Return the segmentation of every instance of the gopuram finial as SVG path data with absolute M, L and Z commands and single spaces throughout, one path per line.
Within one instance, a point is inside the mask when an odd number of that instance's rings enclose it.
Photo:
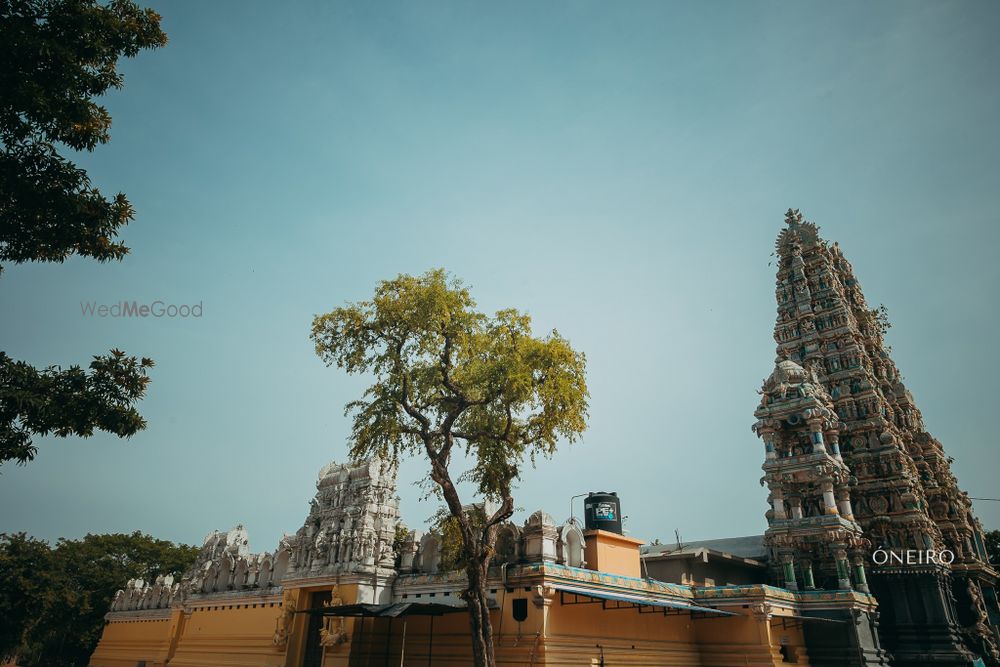
M 795 227 L 803 222 L 803 217 L 798 208 L 796 209 L 789 208 L 785 215 L 785 223 L 791 227 Z

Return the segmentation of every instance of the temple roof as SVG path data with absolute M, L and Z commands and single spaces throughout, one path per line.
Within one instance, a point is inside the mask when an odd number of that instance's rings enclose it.
M 753 536 L 736 537 L 696 541 L 684 541 L 679 548 L 677 544 L 646 545 L 641 548 L 642 555 L 656 555 L 700 549 L 708 549 L 744 558 L 763 559 L 767 557 L 768 549 L 764 546 L 764 535 L 751 535 Z
M 808 374 L 802 366 L 790 360 L 785 359 L 776 363 L 775 368 L 767 382 L 772 383 L 797 384 L 808 381 Z

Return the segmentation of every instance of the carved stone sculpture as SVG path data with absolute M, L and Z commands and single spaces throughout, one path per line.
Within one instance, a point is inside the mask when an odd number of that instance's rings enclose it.
M 325 646 L 335 646 L 347 642 L 349 637 L 345 629 L 345 622 L 343 617 L 333 616 L 328 616 L 324 623 L 324 627 L 320 629 L 320 645 Z M 339 588 L 336 584 L 331 591 L 331 597 L 330 601 L 324 601 L 323 606 L 327 608 L 340 606 L 344 603 L 342 598 L 339 594 Z
M 287 643 L 296 610 L 294 599 L 290 593 L 286 593 L 282 602 L 282 612 L 276 622 L 276 628 L 272 640 L 275 646 L 280 647 L 284 647 Z
M 396 557 L 393 547 L 396 527 L 399 520 L 398 499 L 395 494 L 395 468 L 380 460 L 374 459 L 358 465 L 341 465 L 330 463 L 321 469 L 317 483 L 317 491 L 303 526 L 298 530 L 286 576 L 294 578 L 327 576 L 340 573 L 373 573 L 377 570 L 393 568 Z

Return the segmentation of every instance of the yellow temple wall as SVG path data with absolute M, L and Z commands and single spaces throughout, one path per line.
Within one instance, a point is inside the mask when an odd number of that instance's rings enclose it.
M 171 667 L 205 667 L 209 666 L 258 667 L 281 667 L 284 663 L 284 649 L 274 646 L 273 637 L 277 621 L 282 611 L 280 603 L 272 602 L 245 602 L 199 607 L 194 608 L 181 625 L 176 644 L 176 649 L 170 661 Z
M 701 665 L 695 631 L 696 622 L 692 620 L 689 614 L 665 616 L 662 612 L 647 608 L 648 613 L 640 613 L 634 608 L 604 609 L 600 603 L 564 604 L 557 595 L 548 609 L 548 619 L 544 644 L 544 665 L 583 665 L 598 664 L 602 653 L 608 664 L 623 665 L 681 665 L 694 666 Z
M 794 624 L 783 626 L 779 618 L 767 622 L 751 615 L 692 619 L 688 614 L 639 613 L 636 609 L 603 609 L 600 604 L 562 604 L 556 595 L 546 607 L 536 607 L 532 593 L 519 591 L 499 598 L 502 608 L 492 614 L 498 665 L 574 666 L 599 664 L 602 653 L 607 664 L 701 667 L 772 667 L 789 664 L 809 665 L 800 628 Z M 472 662 L 469 623 L 466 613 L 456 613 L 434 618 L 412 617 L 405 621 L 405 655 L 403 645 L 404 619 L 364 619 L 347 619 L 350 642 L 326 649 L 323 667 L 345 667 L 353 654 L 356 664 L 422 666 L 469 666 Z M 528 599 L 528 616 L 521 624 L 512 619 L 513 599 Z M 795 662 L 783 662 L 780 643 L 784 642 Z M 290 658 L 287 667 L 295 667 L 300 663 Z
M 350 619 L 351 642 L 337 647 L 326 648 L 323 667 L 345 667 L 349 655 L 362 656 L 373 665 L 399 665 L 402 656 L 402 664 L 409 667 L 444 666 L 467 666 L 473 664 L 468 613 L 464 611 L 436 617 L 415 616 L 405 619 L 405 649 L 403 637 L 404 623 L 403 618 L 389 619 Z M 500 595 L 498 602 L 503 607 L 490 613 L 495 639 L 495 651 L 498 665 L 543 665 L 543 648 L 541 640 L 544 614 L 531 601 L 529 592 L 518 591 L 514 594 Z M 513 599 L 528 599 L 528 617 L 523 623 L 513 620 Z
M 284 604 L 289 601 L 293 609 L 301 611 L 310 608 L 313 593 L 330 591 L 331 585 L 292 588 L 284 593 L 284 597 L 270 596 L 235 597 L 197 601 L 186 614 L 180 608 L 110 614 L 100 642 L 89 663 L 93 667 L 132 667 L 144 660 L 148 667 L 161 667 L 169 660 L 170 667 L 282 667 L 301 664 L 305 645 L 308 614 L 299 613 L 292 616 L 287 645 L 274 645 L 275 631 L 284 612 Z M 333 667 L 346 664 L 350 644 L 340 647 L 331 647 L 326 650 L 327 664 Z M 340 604 L 351 604 L 357 600 L 357 585 L 338 586 Z M 360 628 L 354 619 L 345 619 L 345 630 L 355 636 Z M 371 637 L 366 640 L 362 641 L 375 656 L 380 654 Z M 367 630 L 372 632 L 372 621 L 368 619 Z
M 804 647 L 804 639 L 800 625 L 793 623 L 789 625 L 773 617 L 768 623 L 755 616 L 747 614 L 733 617 L 711 617 L 700 620 L 696 623 L 696 635 L 701 655 L 701 664 L 705 667 L 754 667 L 791 664 L 808 665 L 808 657 Z M 791 662 L 785 662 L 781 650 L 782 643 L 786 645 Z
M 640 547 L 644 541 L 602 530 L 589 530 L 584 533 L 585 539 L 585 558 L 588 568 L 606 573 L 641 578 Z
M 162 667 L 169 656 L 170 643 L 181 614 L 163 610 L 158 614 L 132 614 L 131 617 L 112 621 L 106 625 L 100 642 L 90 660 L 90 665 L 94 667 L 135 667 L 138 662 L 145 661 L 148 667 Z
M 134 667 L 141 661 L 145 661 L 148 667 L 162 667 L 168 659 L 171 666 L 204 667 L 226 666 L 253 667 L 284 667 L 284 648 L 274 647 L 273 638 L 277 620 L 282 611 L 279 600 L 221 601 L 217 604 L 196 607 L 187 615 L 179 609 L 156 611 L 170 614 L 167 618 L 144 619 L 136 612 L 111 615 L 89 664 L 93 667 Z
M 782 645 L 786 646 L 789 650 L 789 656 L 793 664 L 808 664 L 808 656 L 805 645 L 805 638 L 801 623 L 791 622 L 791 626 L 777 617 L 772 617 L 770 621 L 771 643 L 772 648 L 779 650 Z M 779 652 L 777 659 L 781 657 Z
M 598 664 L 602 655 L 609 664 L 705 667 L 771 667 L 784 664 L 809 665 L 800 625 L 774 616 L 768 623 L 747 612 L 735 617 L 709 617 L 694 619 L 688 614 L 639 613 L 636 609 L 604 609 L 601 604 L 563 604 L 558 595 L 551 597 L 547 605 L 537 606 L 534 593 L 520 590 L 499 595 L 500 608 L 492 616 L 498 665 L 541 665 L 561 666 Z M 188 616 L 175 609 L 168 617 L 112 619 L 90 663 L 93 667 L 133 667 L 142 660 L 150 667 L 162 667 L 169 656 L 171 667 L 296 667 L 302 663 L 309 614 L 295 614 L 288 647 L 275 647 L 272 638 L 283 609 L 279 600 L 262 602 L 231 601 L 195 607 Z M 375 664 L 402 664 L 410 667 L 471 665 L 472 657 L 468 616 L 463 612 L 432 618 L 417 616 L 404 619 L 342 619 L 350 640 L 324 649 L 323 667 L 346 667 L 359 659 Z M 312 593 L 330 588 L 314 588 L 288 590 L 285 597 L 300 610 L 309 608 Z M 515 599 L 527 599 L 527 619 L 515 622 L 512 609 Z M 345 604 L 353 603 L 356 592 L 353 587 L 341 586 Z M 782 643 L 795 663 L 783 662 Z
M 647 606 L 641 614 L 636 608 L 606 609 L 600 602 L 575 604 L 549 589 L 545 599 L 536 595 L 543 590 L 533 586 L 497 595 L 498 608 L 492 614 L 498 665 L 598 665 L 602 655 L 608 664 L 702 667 L 772 667 L 786 664 L 809 665 L 800 621 L 773 615 L 767 622 L 742 604 L 729 607 L 738 616 L 694 618 L 688 613 L 666 615 Z M 293 614 L 287 646 L 274 646 L 274 632 L 285 611 L 284 604 L 300 612 L 317 605 L 314 593 L 330 593 L 329 584 L 286 590 L 283 596 L 197 601 L 186 615 L 180 608 L 112 614 L 90 664 L 94 667 L 133 667 L 142 660 L 150 667 L 191 667 L 299 667 L 304 657 L 309 614 Z M 470 666 L 472 658 L 468 615 L 463 611 L 437 617 L 379 618 L 327 618 L 328 623 L 342 623 L 349 640 L 323 649 L 323 667 L 347 667 L 354 664 L 386 664 L 411 666 Z M 352 604 L 358 595 L 356 585 L 340 585 L 337 594 L 340 604 Z M 513 619 L 514 600 L 526 600 L 527 616 L 521 623 Z M 783 662 L 782 645 L 792 662 Z

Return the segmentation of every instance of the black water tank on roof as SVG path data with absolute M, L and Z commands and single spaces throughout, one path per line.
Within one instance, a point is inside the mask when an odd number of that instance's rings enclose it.
M 615 533 L 622 534 L 622 528 L 620 502 L 616 492 L 607 493 L 603 492 L 592 492 L 586 497 L 584 505 L 585 509 L 585 527 L 589 530 L 597 529 Z

